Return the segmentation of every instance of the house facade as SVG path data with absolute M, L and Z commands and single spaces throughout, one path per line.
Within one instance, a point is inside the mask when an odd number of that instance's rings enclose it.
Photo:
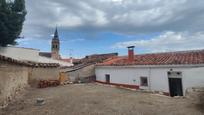
M 181 96 L 185 95 L 188 88 L 197 87 L 204 87 L 204 50 L 178 52 L 160 53 L 150 54 L 134 55 L 134 47 L 129 47 L 128 53 L 128 57 L 118 57 L 97 65 L 95 69 L 96 77 L 96 81 L 102 83 L 122 86 L 127 87 L 152 91 L 160 92 L 166 95 L 177 96 Z

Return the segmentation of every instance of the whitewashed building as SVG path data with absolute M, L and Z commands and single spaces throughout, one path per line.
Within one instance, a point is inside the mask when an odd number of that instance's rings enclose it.
M 107 61 L 103 63 L 98 64 L 95 69 L 96 79 L 97 82 L 108 84 L 123 86 L 132 88 L 141 89 L 152 91 L 156 91 L 161 92 L 166 95 L 177 96 L 182 96 L 186 94 L 186 89 L 194 87 L 204 87 L 204 50 L 184 51 L 180 52 L 176 52 L 158 53 L 150 54 L 134 55 L 134 46 L 128 48 L 128 56 L 114 58 Z

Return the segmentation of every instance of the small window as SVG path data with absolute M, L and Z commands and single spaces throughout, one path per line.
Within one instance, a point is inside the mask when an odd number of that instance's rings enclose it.
M 148 81 L 147 77 L 142 77 L 141 76 L 140 81 L 141 84 L 139 85 L 144 86 L 148 86 Z

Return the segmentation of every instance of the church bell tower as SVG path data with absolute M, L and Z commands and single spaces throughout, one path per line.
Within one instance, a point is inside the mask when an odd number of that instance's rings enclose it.
M 60 51 L 60 43 L 58 33 L 57 26 L 54 34 L 54 37 L 52 39 L 51 52 L 51 56 L 54 60 L 55 59 L 59 60 L 60 58 L 59 49 Z

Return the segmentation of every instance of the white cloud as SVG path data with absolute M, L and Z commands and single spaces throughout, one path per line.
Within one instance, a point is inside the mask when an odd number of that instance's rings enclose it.
M 136 47 L 136 51 L 138 49 L 142 50 L 146 52 L 155 52 L 172 51 L 184 50 L 199 49 L 204 49 L 204 32 L 189 33 L 187 32 L 177 32 L 167 31 L 169 32 L 164 32 L 164 33 L 158 36 L 151 39 L 145 40 L 140 40 L 121 42 L 117 43 L 112 46 L 114 48 L 125 48 L 128 46 L 132 46 L 132 45 Z
M 47 38 L 48 29 L 52 29 L 57 25 L 68 31 L 73 30 L 81 32 L 86 32 L 101 31 L 105 31 L 129 34 L 161 32 L 166 31 L 173 31 L 177 32 L 186 31 L 202 31 L 204 28 L 204 6 L 204 0 L 196 0 L 196 3 L 192 0 L 26 0 L 26 4 L 28 12 L 25 23 L 23 31 L 23 35 L 27 37 L 34 37 L 33 35 L 37 34 L 41 34 L 41 38 L 43 39 Z

